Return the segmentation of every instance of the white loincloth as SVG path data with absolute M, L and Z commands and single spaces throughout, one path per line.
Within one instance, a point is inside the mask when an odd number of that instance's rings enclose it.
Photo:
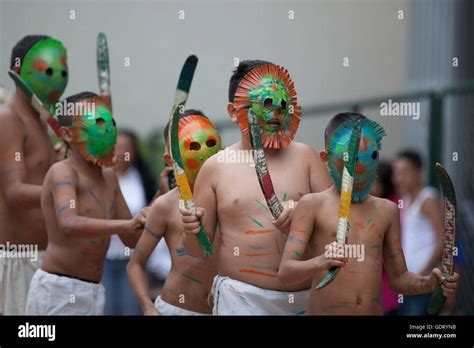
M 44 257 L 45 251 L 38 251 L 37 255 L 34 259 L 25 257 L 7 257 L 9 258 L 0 257 L 0 315 L 24 315 L 28 292 L 29 290 L 31 281 L 35 273 L 41 266 L 42 261 Z
M 310 289 L 306 290 L 289 292 L 270 290 L 265 289 L 230 278 L 217 275 L 214 280 L 211 292 L 214 299 L 213 315 L 305 315 L 309 301 Z
M 105 290 L 102 284 L 84 281 L 78 279 L 52 274 L 39 269 L 35 274 L 32 280 L 26 306 L 26 315 L 103 315 L 105 303 Z
M 178 307 L 171 304 L 170 304 L 162 299 L 160 294 L 155 300 L 155 304 L 154 302 L 155 307 L 161 315 L 166 316 L 200 316 L 209 315 L 202 313 L 196 312 Z

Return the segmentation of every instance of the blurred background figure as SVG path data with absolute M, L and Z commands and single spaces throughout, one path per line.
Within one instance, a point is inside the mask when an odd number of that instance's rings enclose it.
M 118 136 L 115 150 L 116 162 L 113 168 L 117 176 L 122 193 L 129 208 L 132 214 L 136 214 L 139 210 L 148 205 L 155 193 L 156 189 L 155 183 L 149 170 L 138 151 L 137 138 L 134 132 L 129 130 L 120 130 Z M 103 281 L 107 293 L 105 311 L 105 315 L 140 315 L 141 311 L 128 282 L 126 267 L 132 251 L 125 247 L 118 237 L 114 235 L 111 240 L 105 263 Z
M 393 165 L 393 180 L 396 191 L 402 198 L 401 215 L 401 241 L 407 265 L 409 271 L 422 275 L 429 275 L 434 267 L 439 267 L 442 253 L 443 217 L 437 190 L 424 184 L 423 177 L 423 163 L 420 155 L 416 151 L 407 150 L 399 153 Z M 405 296 L 399 311 L 400 315 L 426 315 L 426 310 L 431 294 L 416 296 Z
M 390 163 L 386 161 L 381 161 L 378 166 L 377 173 L 377 178 L 371 190 L 371 195 L 378 197 L 388 199 L 398 205 L 398 197 L 395 193 L 392 181 L 392 168 Z M 387 275 L 383 267 L 382 280 L 382 304 L 385 315 L 397 315 L 397 310 L 399 306 L 397 294 L 392 291 L 389 285 Z

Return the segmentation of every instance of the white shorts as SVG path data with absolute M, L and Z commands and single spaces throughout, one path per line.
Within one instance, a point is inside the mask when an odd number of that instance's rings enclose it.
M 160 294 L 155 300 L 155 304 L 154 302 L 155 307 L 161 315 L 166 316 L 203 316 L 208 314 L 206 314 L 192 311 L 175 306 L 163 300 Z
M 310 289 L 306 290 L 291 292 L 278 291 L 265 289 L 230 278 L 217 275 L 214 279 L 213 285 L 211 290 L 214 300 L 213 315 L 305 315 L 309 301 Z
M 84 281 L 76 279 L 49 273 L 39 269 L 35 274 L 32 280 L 26 306 L 26 315 L 103 315 L 105 303 L 105 290 L 102 284 Z
M 6 258 L 0 257 L 0 315 L 24 315 L 27 297 L 31 281 L 35 273 L 41 266 L 42 261 L 44 257 L 44 251 L 38 251 L 37 258 L 33 259 L 29 258 Z

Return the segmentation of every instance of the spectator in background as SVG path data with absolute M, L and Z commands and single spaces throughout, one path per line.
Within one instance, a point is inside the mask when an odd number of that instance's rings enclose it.
M 137 138 L 134 132 L 129 130 L 120 130 L 117 139 L 115 150 L 116 161 L 113 168 L 117 176 L 122 193 L 129 208 L 133 214 L 137 212 L 148 204 L 152 199 L 156 189 L 155 183 L 149 170 L 145 164 L 138 151 L 137 144 Z M 103 284 L 108 295 L 106 299 L 105 315 L 140 315 L 141 311 L 128 282 L 126 267 L 132 251 L 125 247 L 123 243 L 116 236 L 112 236 L 104 267 Z
M 398 197 L 395 193 L 392 181 L 392 168 L 390 163 L 385 161 L 381 161 L 378 166 L 377 171 L 377 177 L 371 190 L 370 194 L 377 197 L 388 199 L 398 205 Z M 390 288 L 384 266 L 382 269 L 382 285 L 381 289 L 382 295 L 382 304 L 384 312 L 384 315 L 397 315 L 397 310 L 399 306 L 397 293 L 396 295 Z
M 402 232 L 401 241 L 407 265 L 408 271 L 422 275 L 429 275 L 432 269 L 440 264 L 442 252 L 443 221 L 440 203 L 436 189 L 424 185 L 423 178 L 423 165 L 420 155 L 413 151 L 408 150 L 400 153 L 394 162 L 393 169 L 393 180 L 396 191 L 402 198 L 403 206 L 401 210 L 401 228 Z M 427 315 L 426 308 L 431 294 L 415 296 L 405 296 L 399 312 L 402 315 Z

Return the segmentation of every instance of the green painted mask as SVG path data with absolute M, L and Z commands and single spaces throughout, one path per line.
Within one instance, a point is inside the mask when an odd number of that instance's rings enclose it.
M 55 105 L 65 90 L 68 80 L 67 51 L 60 41 L 50 38 L 39 41 L 33 45 L 25 56 L 21 66 L 20 76 L 47 108 L 49 108 L 52 112 Z
M 289 101 L 289 94 L 282 81 L 277 79 L 271 75 L 266 75 L 262 80 L 260 85 L 249 91 L 249 97 L 254 113 L 258 116 L 260 125 L 263 131 L 269 133 L 277 133 L 280 127 L 283 128 L 287 128 L 289 123 L 289 115 L 288 111 Z
M 366 199 L 376 178 L 379 157 L 379 153 L 381 149 L 381 140 L 386 134 L 383 128 L 376 122 L 369 119 L 365 118 L 361 120 L 361 137 L 359 145 L 357 160 L 354 173 L 354 180 L 351 199 L 354 202 L 362 201 Z M 331 177 L 336 188 L 340 193 L 344 164 L 344 157 L 348 150 L 351 134 L 357 115 L 354 118 L 346 121 L 337 127 L 329 139 L 327 147 L 328 160 L 327 163 Z
M 87 160 L 103 167 L 112 166 L 117 135 L 117 129 L 115 121 L 106 102 L 101 97 L 94 97 L 81 102 L 84 107 L 83 116 L 75 118 L 74 137 L 74 143 L 83 157 Z
M 291 143 L 298 128 L 301 116 L 301 108 L 297 102 L 297 97 L 293 82 L 290 77 L 288 72 L 285 68 L 272 64 L 267 64 L 254 68 L 243 77 L 234 95 L 234 105 L 237 112 L 237 120 L 241 129 L 244 134 L 248 134 L 248 107 L 250 107 L 258 118 L 258 122 L 261 128 L 262 145 L 266 148 L 280 148 L 288 146 Z
M 184 168 L 189 183 L 192 189 L 196 178 L 201 167 L 207 159 L 216 153 L 221 149 L 221 139 L 219 133 L 210 120 L 199 115 L 190 115 L 180 119 L 178 131 L 180 151 Z

